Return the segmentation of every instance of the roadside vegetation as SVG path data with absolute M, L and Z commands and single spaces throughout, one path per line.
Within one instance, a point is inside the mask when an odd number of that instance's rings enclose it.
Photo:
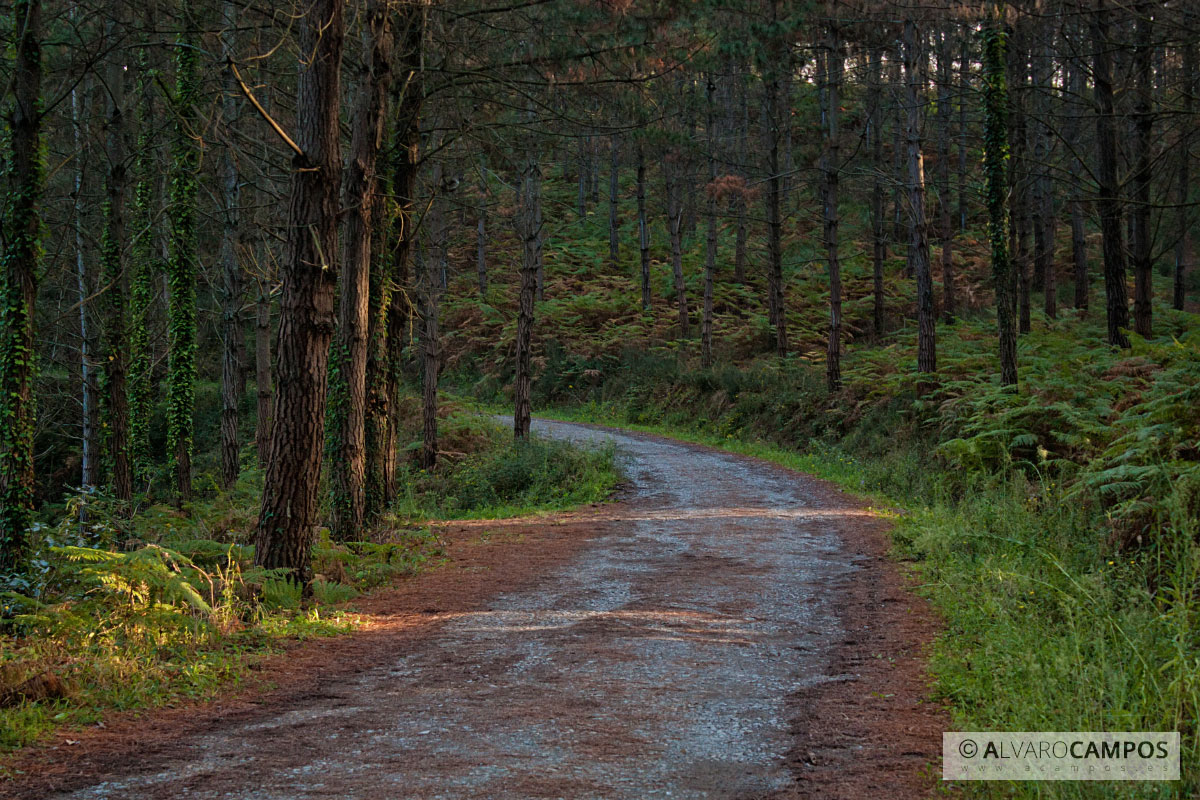
M 21 587 L 7 590 L 2 597 L 5 636 L 0 641 L 0 751 L 27 745 L 55 728 L 96 724 L 109 713 L 204 699 L 237 686 L 257 658 L 311 637 L 347 634 L 370 623 L 354 610 L 356 596 L 439 565 L 446 554 L 431 522 L 444 519 L 512 517 L 604 500 L 619 479 L 611 450 L 587 450 L 536 437 L 513 443 L 510 432 L 490 419 L 451 403 L 442 408 L 443 457 L 434 471 L 424 471 L 401 459 L 398 502 L 363 541 L 333 541 L 327 528 L 320 528 L 314 547 L 311 596 L 303 597 L 299 583 L 253 564 L 253 526 L 263 473 L 246 468 L 232 490 L 203 492 L 181 508 L 149 500 L 134 516 L 119 515 L 120 505 L 99 494 L 77 495 L 42 516 L 32 570 Z M 419 415 L 403 415 L 410 423 L 403 436 L 419 438 Z
M 1019 391 L 998 385 L 994 334 L 977 240 L 963 250 L 961 284 L 976 301 L 954 324 L 939 326 L 937 379 L 916 373 L 916 327 L 902 321 L 912 303 L 899 280 L 887 283 L 890 333 L 871 336 L 869 267 L 863 258 L 848 261 L 846 326 L 855 333 L 842 362 L 843 389 L 829 393 L 824 368 L 820 273 L 800 265 L 789 276 L 790 321 L 799 352 L 785 360 L 753 355 L 769 346 L 767 319 L 738 303 L 739 292 L 753 295 L 760 287 L 721 281 L 716 318 L 717 364 L 701 368 L 695 342 L 671 338 L 666 309 L 643 315 L 624 297 L 637 291 L 632 262 L 619 271 L 606 267 L 599 223 L 591 219 L 553 241 L 546 258 L 560 266 L 542 305 L 541 370 L 534 381 L 534 408 L 551 416 L 657 432 L 764 458 L 821 476 L 896 510 L 893 553 L 912 568 L 915 589 L 933 602 L 946 625 L 931 655 L 932 699 L 949 707 L 957 730 L 1177 730 L 1182 733 L 1185 781 L 1181 785 L 976 783 L 959 787 L 971 797 L 1183 797 L 1200 789 L 1200 625 L 1200 414 L 1200 332 L 1196 315 L 1156 305 L 1159 336 L 1148 341 L 1135 335 L 1128 351 L 1104 345 L 1104 315 L 1066 312 L 1054 321 L 1035 313 L 1032 331 L 1019 339 Z M 498 407 L 507 402 L 508 361 L 479 332 L 508 319 L 506 287 L 498 281 L 484 301 L 462 286 L 446 303 L 466 323 L 453 336 L 460 369 L 447 379 L 457 391 Z M 811 244 L 798 234 L 786 242 L 790 262 L 804 265 Z M 669 273 L 656 261 L 656 302 L 667 305 Z M 703 244 L 697 240 L 684 258 L 699 259 Z

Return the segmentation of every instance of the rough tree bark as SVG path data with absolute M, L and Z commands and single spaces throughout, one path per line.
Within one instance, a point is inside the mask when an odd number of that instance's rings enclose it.
M 1177 310 L 1184 310 L 1186 281 L 1193 255 L 1191 233 L 1191 211 L 1188 201 L 1190 194 L 1190 149 L 1193 139 L 1192 125 L 1186 121 L 1182 126 L 1178 150 L 1179 156 L 1177 180 L 1177 238 L 1173 276 L 1172 307 Z M 1181 110 L 1185 120 L 1193 119 L 1197 84 L 1196 43 L 1190 39 L 1183 46 L 1181 69 L 1183 78 Z M 1194 20 L 1194 15 L 1188 15 L 1188 21 Z
M 710 187 L 716 178 L 716 162 L 714 120 L 714 98 L 715 88 L 713 75 L 709 74 L 706 78 L 706 116 L 705 120 L 707 163 L 707 177 L 710 189 L 706 194 L 705 218 L 706 224 L 705 268 L 701 344 L 702 366 L 707 367 L 712 365 L 713 312 L 713 285 L 717 254 L 717 200 Z
M 336 353 L 338 361 L 336 382 L 330 398 L 334 427 L 330 469 L 331 533 L 337 542 L 360 538 L 366 519 L 366 408 L 370 278 L 373 237 L 379 202 L 377 187 L 377 162 L 382 143 L 390 80 L 392 40 L 390 10 L 386 1 L 370 0 L 366 7 L 360 75 L 344 191 L 344 252 L 339 279 L 339 308 Z
M 333 330 L 336 265 L 330 261 L 336 253 L 341 170 L 338 125 L 340 72 L 345 31 L 344 22 L 345 0 L 311 0 L 299 18 L 300 52 L 307 55 L 300 64 L 297 92 L 297 131 L 285 256 L 278 341 L 277 386 L 270 449 L 255 542 L 255 563 L 261 567 L 288 569 L 293 579 L 307 586 L 311 579 L 310 552 L 315 523 L 324 434 L 328 352 Z
M 531 401 L 532 365 L 531 360 L 532 330 L 534 322 L 534 301 L 537 285 L 539 222 L 535 210 L 539 204 L 540 186 L 540 170 L 536 160 L 530 157 L 525 164 L 522 178 L 519 216 L 519 230 L 523 244 L 516 340 L 516 368 L 514 380 L 514 436 L 518 439 L 528 438 L 531 419 Z

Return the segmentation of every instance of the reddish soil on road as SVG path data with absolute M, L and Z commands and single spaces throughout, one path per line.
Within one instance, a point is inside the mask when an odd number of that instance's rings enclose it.
M 367 630 L 343 637 L 305 642 L 263 661 L 251 682 L 215 703 L 114 718 L 107 725 L 23 754 L 16 764 L 25 774 L 0 792 L 14 798 L 606 798 L 918 798 L 932 794 L 944 717 L 927 699 L 923 651 L 936 632 L 936 621 L 923 601 L 910 594 L 899 566 L 887 558 L 887 526 L 861 503 L 820 481 L 756 460 L 654 437 L 584 426 L 537 422 L 540 432 L 559 437 L 616 442 L 626 463 L 631 485 L 618 503 L 545 518 L 450 525 L 443 532 L 450 563 L 357 603 L 371 621 Z

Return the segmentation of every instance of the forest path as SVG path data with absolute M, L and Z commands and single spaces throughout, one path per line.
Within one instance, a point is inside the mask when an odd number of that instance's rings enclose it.
M 906 593 L 896 567 L 884 558 L 886 525 L 858 502 L 815 479 L 756 460 L 651 436 L 537 419 L 535 432 L 559 438 L 616 443 L 631 484 L 622 502 L 593 509 L 570 522 L 589 529 L 569 556 L 541 567 L 536 579 L 459 608 L 446 601 L 422 610 L 428 623 L 417 636 L 399 637 L 356 657 L 364 660 L 351 675 L 319 677 L 309 691 L 226 716 L 148 755 L 135 752 L 67 780 L 59 798 L 425 798 L 754 798 L 772 796 L 922 796 L 931 787 L 922 770 L 939 752 L 941 720 L 927 705 L 919 648 L 935 628 L 922 603 Z

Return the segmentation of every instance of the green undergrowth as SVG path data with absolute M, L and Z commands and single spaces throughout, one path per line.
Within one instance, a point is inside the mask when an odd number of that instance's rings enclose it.
M 1200 339 L 1195 316 L 1161 310 L 1156 321 L 1163 336 L 1120 352 L 1101 345 L 1100 320 L 1040 320 L 1020 344 L 1021 388 L 1015 393 L 996 384 L 990 322 L 967 320 L 939 331 L 939 379 L 933 386 L 917 387 L 913 335 L 904 332 L 850 352 L 844 363 L 845 389 L 829 396 L 821 366 L 795 362 L 702 370 L 671 354 L 640 353 L 578 392 L 578 375 L 543 377 L 549 416 L 646 430 L 758 457 L 825 478 L 867 497 L 894 520 L 894 554 L 910 566 L 918 591 L 930 599 L 945 623 L 931 654 L 932 697 L 947 707 L 957 730 L 1176 730 L 1182 732 L 1184 780 L 1180 783 L 1067 783 L 976 782 L 957 787 L 970 797 L 1192 797 L 1200 790 L 1200 626 L 1200 470 Z
M 0 752 L 41 740 L 58 727 L 69 742 L 72 728 L 102 723 L 107 714 L 200 700 L 237 686 L 255 661 L 305 638 L 346 634 L 369 623 L 353 610 L 355 596 L 441 563 L 444 554 L 428 523 L 447 518 L 494 518 L 558 509 L 606 499 L 619 478 L 611 450 L 588 450 L 540 439 L 514 445 L 510 431 L 474 412 L 449 402 L 443 410 L 440 465 L 429 474 L 416 469 L 405 459 L 414 430 L 402 430 L 397 504 L 358 541 L 334 542 L 322 527 L 314 544 L 311 598 L 282 574 L 253 566 L 253 530 L 262 484 L 262 472 L 248 468 L 229 492 L 212 491 L 183 506 L 151 505 L 127 516 L 114 501 L 97 494 L 74 497 L 57 519 L 50 519 L 37 529 L 38 547 L 30 575 L 13 580 L 1 596 L 3 636 L 0 642 Z

